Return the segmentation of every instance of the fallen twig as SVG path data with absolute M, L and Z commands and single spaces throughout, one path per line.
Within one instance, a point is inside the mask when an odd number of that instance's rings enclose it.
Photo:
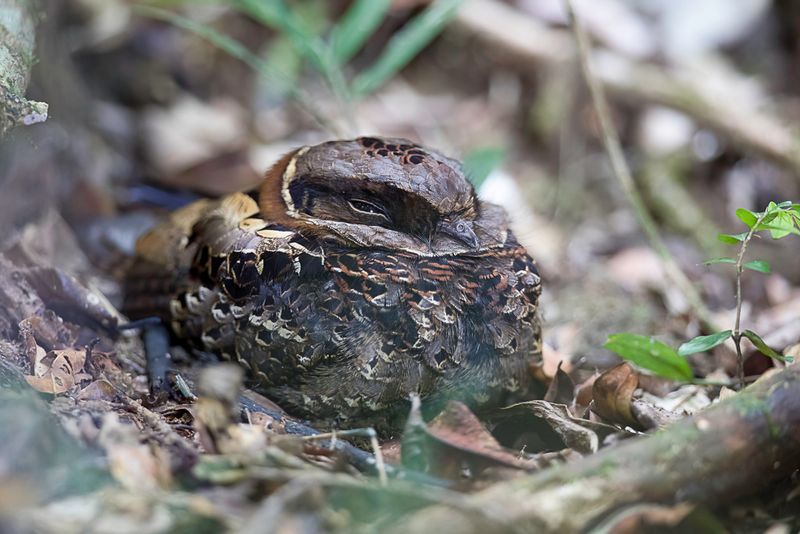
M 372 428 L 366 428 L 362 429 L 354 429 L 330 432 L 303 436 L 303 440 L 314 440 L 329 439 L 332 449 L 337 444 L 336 437 L 365 437 L 369 439 L 375 461 L 375 465 L 382 486 L 386 486 L 387 482 L 387 474 L 382 452 L 377 437 L 377 432 Z

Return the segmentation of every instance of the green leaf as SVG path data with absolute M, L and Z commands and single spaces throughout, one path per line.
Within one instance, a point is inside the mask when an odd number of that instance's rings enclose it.
M 703 262 L 704 265 L 721 264 L 736 264 L 736 260 L 732 258 L 724 257 L 722 258 L 715 258 L 707 260 Z
M 353 81 L 353 91 L 356 96 L 363 97 L 373 92 L 399 71 L 441 32 L 444 27 L 455 15 L 458 8 L 465 0 L 435 0 L 430 5 L 395 34 L 391 39 L 374 64 L 359 74 Z
M 665 378 L 680 381 L 690 381 L 694 375 L 687 361 L 683 358 L 671 347 L 659 341 L 646 336 L 627 333 L 620 333 L 610 335 L 604 346 L 624 359 Z
M 752 342 L 760 353 L 771 358 L 783 361 L 788 361 L 786 357 L 769 347 L 763 339 L 756 333 L 750 330 L 745 330 L 742 334 Z
M 705 352 L 727 340 L 732 334 L 731 329 L 704 336 L 698 336 L 682 344 L 678 349 L 678 354 L 684 357 L 694 353 Z
M 757 215 L 749 210 L 742 208 L 738 208 L 735 213 L 737 217 L 749 227 L 752 228 L 758 219 Z
M 501 165 L 506 156 L 504 149 L 497 147 L 488 147 L 474 150 L 466 154 L 463 159 L 464 172 L 475 188 L 478 188 L 493 170 Z
M 775 226 L 771 224 L 760 224 L 758 227 L 758 231 L 766 230 L 775 231 L 781 233 L 785 233 L 785 235 L 779 235 L 779 237 L 774 237 L 775 239 L 779 239 L 784 236 L 790 234 L 796 235 L 800 235 L 800 231 L 794 227 L 782 226 Z
M 720 241 L 727 244 L 737 244 L 744 241 L 748 233 L 749 232 L 743 232 L 739 234 L 718 234 L 717 238 Z
M 800 235 L 800 231 L 797 228 L 785 226 L 777 226 L 770 224 L 764 224 L 758 226 L 758 231 L 767 230 L 774 231 L 778 233 L 778 237 L 771 236 L 775 239 L 779 239 L 787 235 L 791 234 L 796 235 Z
M 352 58 L 362 47 L 368 39 L 380 25 L 391 4 L 391 0 L 355 0 L 335 26 L 331 33 L 331 43 L 332 53 L 336 61 L 343 64 Z
M 767 274 L 771 273 L 771 268 L 768 262 L 761 260 L 755 260 L 747 262 L 743 265 L 744 268 L 763 273 Z
M 800 234 L 800 232 L 795 228 L 796 222 L 792 214 L 785 212 L 776 212 L 771 220 L 764 223 L 759 224 L 756 230 L 769 230 L 773 239 L 779 239 L 791 234 Z

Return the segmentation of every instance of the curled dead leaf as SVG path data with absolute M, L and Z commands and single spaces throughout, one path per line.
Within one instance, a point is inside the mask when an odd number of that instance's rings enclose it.
M 61 317 L 51 310 L 47 309 L 40 315 L 36 315 L 30 316 L 22 320 L 19 324 L 20 331 L 30 331 L 38 344 L 47 350 L 52 349 L 60 349 L 73 345 L 77 338 L 77 328 L 66 324 Z
M 597 451 L 601 442 L 606 436 L 619 432 L 617 428 L 606 424 L 576 417 L 571 413 L 566 405 L 540 400 L 534 400 L 513 405 L 503 410 L 512 413 L 516 410 L 525 410 L 542 419 L 555 431 L 567 447 L 581 454 L 589 454 Z
M 37 345 L 33 365 L 34 375 L 24 377 L 29 385 L 41 393 L 58 394 L 66 392 L 82 381 L 92 377 L 82 372 L 86 357 L 84 349 L 63 349 L 46 352 Z
M 638 384 L 638 375 L 628 363 L 624 362 L 604 372 L 593 384 L 593 399 L 592 410 L 605 419 L 612 422 L 638 428 L 639 424 L 631 410 L 633 394 Z
M 586 410 L 592 401 L 592 392 L 595 380 L 600 376 L 600 373 L 595 372 L 583 382 L 577 385 L 575 389 L 574 410 L 579 415 L 586 411 Z
M 436 476 L 453 480 L 463 480 L 464 468 L 473 476 L 477 476 L 489 467 L 504 467 L 514 469 L 532 469 L 536 467 L 534 461 L 522 458 L 517 452 L 503 448 L 466 405 L 457 401 L 450 401 L 442 411 L 427 427 L 419 414 L 418 408 L 412 410 L 402 441 L 402 455 L 403 463 Z
M 576 388 L 574 382 L 562 368 L 562 362 L 559 361 L 555 375 L 550 383 L 544 396 L 544 400 L 567 405 L 571 405 L 575 398 Z

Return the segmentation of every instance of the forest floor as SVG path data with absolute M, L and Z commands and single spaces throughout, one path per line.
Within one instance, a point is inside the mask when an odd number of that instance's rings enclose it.
M 800 369 L 800 273 L 797 254 L 800 229 L 800 141 L 789 126 L 799 116 L 800 10 L 789 2 L 742 2 L 748 6 L 723 24 L 712 0 L 700 16 L 679 1 L 646 8 L 619 0 L 575 3 L 592 44 L 592 74 L 609 98 L 609 126 L 618 133 L 632 180 L 628 185 L 604 147 L 608 139 L 576 54 L 575 36 L 561 2 L 492 0 L 357 2 L 363 36 L 348 26 L 347 2 L 304 1 L 273 14 L 246 0 L 221 5 L 171 2 L 168 11 L 117 0 L 102 2 L 71 0 L 43 7 L 29 94 L 51 107 L 48 122 L 10 131 L 0 145 L 0 371 L 0 530 L 12 532 L 316 531 L 435 530 L 639 531 L 646 529 L 784 533 L 800 530 Z M 405 435 L 381 440 L 368 428 L 321 434 L 254 391 L 242 390 L 241 378 L 224 364 L 199 365 L 182 347 L 170 347 L 170 394 L 153 393 L 141 329 L 123 329 L 121 276 L 137 237 L 171 210 L 202 196 L 216 196 L 253 186 L 280 155 L 298 146 L 363 133 L 411 138 L 462 160 L 481 197 L 508 209 L 517 236 L 537 261 L 543 280 L 544 366 L 531 371 L 546 393 L 481 420 L 456 401 L 430 422 L 412 409 Z

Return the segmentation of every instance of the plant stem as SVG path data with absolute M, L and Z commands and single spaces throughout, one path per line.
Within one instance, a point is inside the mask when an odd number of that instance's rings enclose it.
M 735 322 L 732 334 L 732 339 L 736 348 L 737 358 L 737 374 L 740 388 L 745 388 L 744 365 L 744 359 L 741 348 L 741 340 L 742 334 L 740 329 L 742 302 L 741 281 L 743 270 L 743 260 L 749 243 L 757 229 L 767 215 L 766 209 L 757 219 L 748 232 L 741 244 L 737 258 L 736 265 L 736 311 Z
M 696 289 L 677 264 L 666 246 L 654 220 L 648 211 L 639 193 L 623 154 L 618 134 L 612 123 L 605 94 L 602 86 L 592 72 L 589 63 L 589 42 L 584 30 L 574 11 L 571 0 L 564 0 L 577 45 L 578 57 L 583 74 L 589 89 L 595 110 L 601 127 L 603 142 L 609 157 L 614 174 L 627 198 L 633 208 L 638 221 L 644 232 L 651 246 L 661 258 L 667 275 L 681 291 L 700 320 L 711 331 L 718 331 L 711 314 Z

